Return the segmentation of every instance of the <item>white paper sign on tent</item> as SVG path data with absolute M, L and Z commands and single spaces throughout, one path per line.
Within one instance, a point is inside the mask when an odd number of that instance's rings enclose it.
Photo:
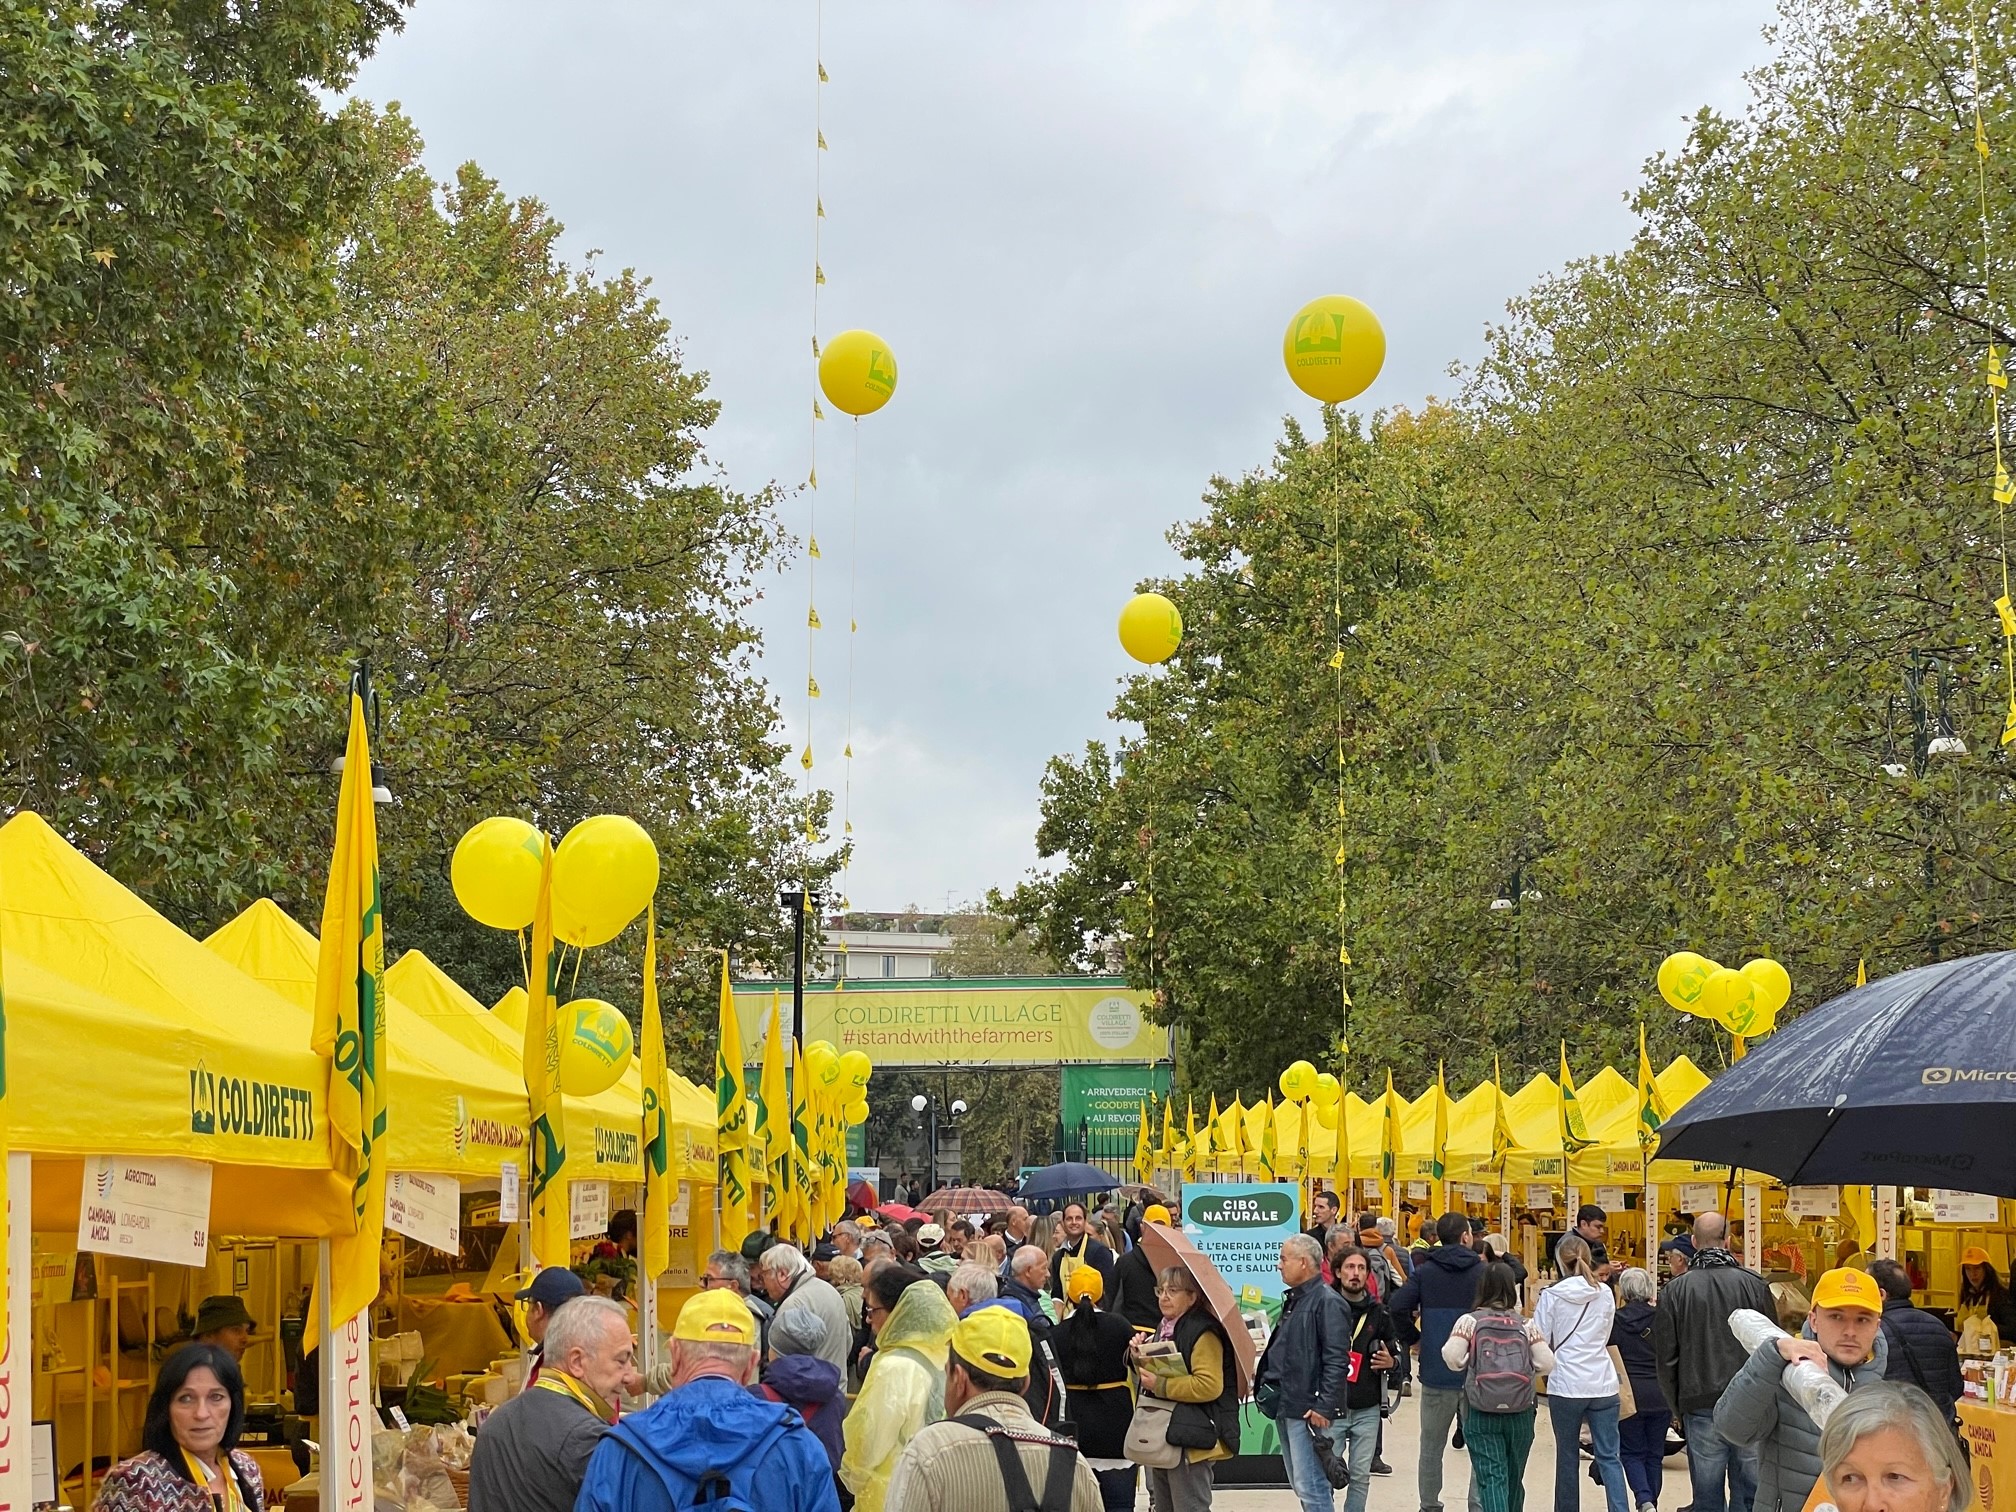
M 413 1240 L 449 1254 L 460 1253 L 460 1182 L 446 1175 L 393 1172 L 386 1183 L 384 1221 L 387 1227 Z
M 199 1268 L 207 1263 L 212 1170 L 208 1162 L 161 1157 L 94 1155 L 84 1159 L 77 1244 L 79 1249 Z
M 570 1216 L 570 1237 L 576 1239 L 597 1237 L 606 1234 L 609 1213 L 609 1183 L 605 1181 L 574 1181 L 569 1186 Z

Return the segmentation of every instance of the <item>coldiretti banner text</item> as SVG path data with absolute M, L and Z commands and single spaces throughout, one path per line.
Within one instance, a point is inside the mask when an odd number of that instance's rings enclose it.
M 1167 1057 L 1167 1031 L 1148 1021 L 1142 1009 L 1149 995 L 1126 987 L 1118 978 L 923 980 L 912 983 L 879 983 L 871 989 L 850 983 L 841 992 L 824 983 L 806 990 L 804 1035 L 807 1040 L 827 1039 L 842 1051 L 861 1049 L 879 1066 L 951 1063 L 1149 1062 Z M 736 988 L 736 1005 L 744 1040 L 744 1064 L 758 1065 L 775 989 L 768 984 Z M 776 994 L 789 1034 L 790 996 L 788 986 Z

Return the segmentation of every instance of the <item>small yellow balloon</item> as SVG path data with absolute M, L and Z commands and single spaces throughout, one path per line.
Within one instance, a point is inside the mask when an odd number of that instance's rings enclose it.
M 826 343 L 819 357 L 818 374 L 820 386 L 828 401 L 847 414 L 859 417 L 878 411 L 893 395 L 897 382 L 897 364 L 886 344 L 875 333 L 855 328 L 836 335 Z
M 1760 958 L 1746 963 L 1740 970 L 1740 975 L 1751 984 L 1753 1013 L 1748 1027 L 1735 1031 L 1752 1036 L 1769 1033 L 1775 1026 L 1776 1015 L 1789 1001 L 1792 985 L 1789 974 L 1780 962 L 1769 958 Z
M 583 949 L 608 942 L 642 913 L 653 897 L 659 881 L 659 856 L 648 834 L 634 820 L 619 815 L 600 815 L 578 822 L 562 840 L 553 858 L 552 895 L 555 938 Z
M 1300 1102 L 1310 1096 L 1317 1084 L 1317 1074 L 1312 1064 L 1305 1060 L 1296 1060 L 1281 1073 L 1278 1080 L 1279 1089 L 1284 1097 L 1293 1102 Z
M 858 1094 L 866 1088 L 872 1071 L 871 1063 L 866 1054 L 857 1050 L 846 1052 L 840 1056 L 839 1063 L 842 1081 L 849 1089 Z
M 579 999 L 560 1009 L 561 1034 L 560 1089 L 573 1096 L 593 1096 L 616 1084 L 632 1057 L 632 1031 L 626 1018 L 608 1002 L 595 999 Z
M 1725 967 L 1717 967 L 1706 980 L 1701 993 L 1701 1004 L 1707 1015 L 1734 1033 L 1747 1033 L 1755 1015 L 1753 984 L 1740 973 Z
M 1122 610 L 1118 626 L 1120 643 L 1129 656 L 1141 663 L 1152 665 L 1165 661 L 1179 648 L 1183 631 L 1182 617 L 1173 602 L 1160 594 L 1144 593 L 1132 597 Z
M 499 816 L 482 820 L 467 831 L 456 846 L 451 863 L 451 882 L 457 899 L 471 918 L 488 927 L 516 931 L 532 923 L 544 860 L 543 837 L 534 826 L 518 818 Z
M 1716 963 L 1690 950 L 1670 954 L 1660 965 L 1657 975 L 1657 983 L 1663 999 L 1679 1011 L 1699 1015 L 1705 1013 L 1701 1001 L 1702 991 L 1709 977 L 1719 968 Z
M 865 1099 L 856 1099 L 846 1105 L 843 1111 L 843 1118 L 848 1125 L 857 1126 L 865 1122 L 869 1115 L 869 1107 Z
M 1318 1101 L 1313 1104 L 1317 1121 L 1323 1128 L 1335 1130 L 1341 1110 L 1337 1102 L 1325 1103 Z
M 1387 344 L 1378 319 L 1366 305 L 1350 297 L 1333 295 L 1309 301 L 1291 320 L 1284 338 L 1284 360 L 1291 379 L 1303 392 L 1324 403 L 1342 403 L 1358 396 L 1374 382 L 1382 368 Z
M 1325 1072 L 1318 1075 L 1312 1096 L 1319 1108 L 1326 1107 L 1334 1108 L 1341 1099 L 1341 1085 L 1333 1074 Z

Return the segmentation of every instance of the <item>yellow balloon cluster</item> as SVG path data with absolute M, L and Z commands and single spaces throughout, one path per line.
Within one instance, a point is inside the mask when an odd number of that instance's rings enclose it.
M 828 1040 L 815 1040 L 805 1046 L 804 1061 L 813 1082 L 825 1096 L 837 1102 L 842 1119 L 850 1126 L 857 1126 L 865 1122 L 869 1115 L 866 1092 L 873 1065 L 866 1054 L 857 1050 L 842 1053 Z
M 858 417 L 878 411 L 893 395 L 897 382 L 897 366 L 892 353 L 880 337 L 866 330 L 852 329 L 830 338 L 819 355 L 818 382 L 828 401 L 847 414 Z
M 1341 1084 L 1331 1073 L 1318 1073 L 1308 1060 L 1296 1060 L 1279 1075 L 1277 1086 L 1287 1102 L 1302 1104 L 1313 1111 L 1316 1119 L 1324 1128 L 1335 1128 L 1342 1096 Z
M 1312 300 L 1297 312 L 1284 335 L 1284 363 L 1293 382 L 1306 394 L 1324 403 L 1343 403 L 1367 390 L 1383 367 L 1386 345 L 1382 327 L 1373 312 L 1357 299 L 1333 295 Z
M 1118 628 L 1121 645 L 1130 657 L 1143 664 L 1152 665 L 1165 661 L 1180 647 L 1183 631 L 1183 622 L 1179 611 L 1169 599 L 1157 593 L 1143 593 L 1131 598 L 1121 612 Z
M 1772 1032 L 1778 1012 L 1789 1002 L 1792 986 L 1788 971 L 1778 961 L 1764 957 L 1747 962 L 1740 970 L 1730 969 L 1696 953 L 1685 951 L 1669 955 L 1658 968 L 1657 981 L 1662 997 L 1677 1010 L 1713 1020 L 1737 1035 L 1758 1036 Z
M 633 1048 L 632 1030 L 626 1017 L 612 1005 L 599 999 L 578 999 L 560 1009 L 561 1032 L 560 1087 L 567 1095 L 590 1097 L 605 1091 L 618 1081 L 629 1062 Z

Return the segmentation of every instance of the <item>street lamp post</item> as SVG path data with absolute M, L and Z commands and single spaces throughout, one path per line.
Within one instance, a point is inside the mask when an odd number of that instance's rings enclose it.
M 943 1174 L 940 1168 L 939 1130 L 940 1100 L 919 1092 L 911 1100 L 912 1110 L 928 1123 L 928 1151 L 931 1173 L 931 1191 L 943 1184 Z M 951 1099 L 946 1112 L 948 1125 L 954 1127 L 967 1110 L 968 1106 L 964 1099 Z
M 1913 649 L 1905 670 L 1902 703 L 1910 718 L 1912 734 L 1909 765 L 1898 760 L 1894 744 L 1887 745 L 1881 770 L 1891 778 L 1923 781 L 1934 758 L 1964 757 L 1969 752 L 1951 717 L 1950 706 L 1956 679 L 1934 653 Z M 1926 946 L 1928 961 L 1937 961 L 1941 956 L 1935 851 L 1930 822 L 1924 818 L 1929 800 L 1920 794 L 1921 821 L 1924 827 L 1923 868 L 1928 921 Z M 1894 729 L 1899 709 L 1899 695 L 1891 695 L 1886 729 Z
M 818 905 L 819 893 L 811 892 L 809 905 L 806 891 L 801 888 L 780 890 L 779 896 L 780 906 L 790 911 L 793 918 L 794 944 L 792 970 L 793 1042 L 802 1048 L 803 1040 L 805 934 L 806 916 L 810 909 Z

